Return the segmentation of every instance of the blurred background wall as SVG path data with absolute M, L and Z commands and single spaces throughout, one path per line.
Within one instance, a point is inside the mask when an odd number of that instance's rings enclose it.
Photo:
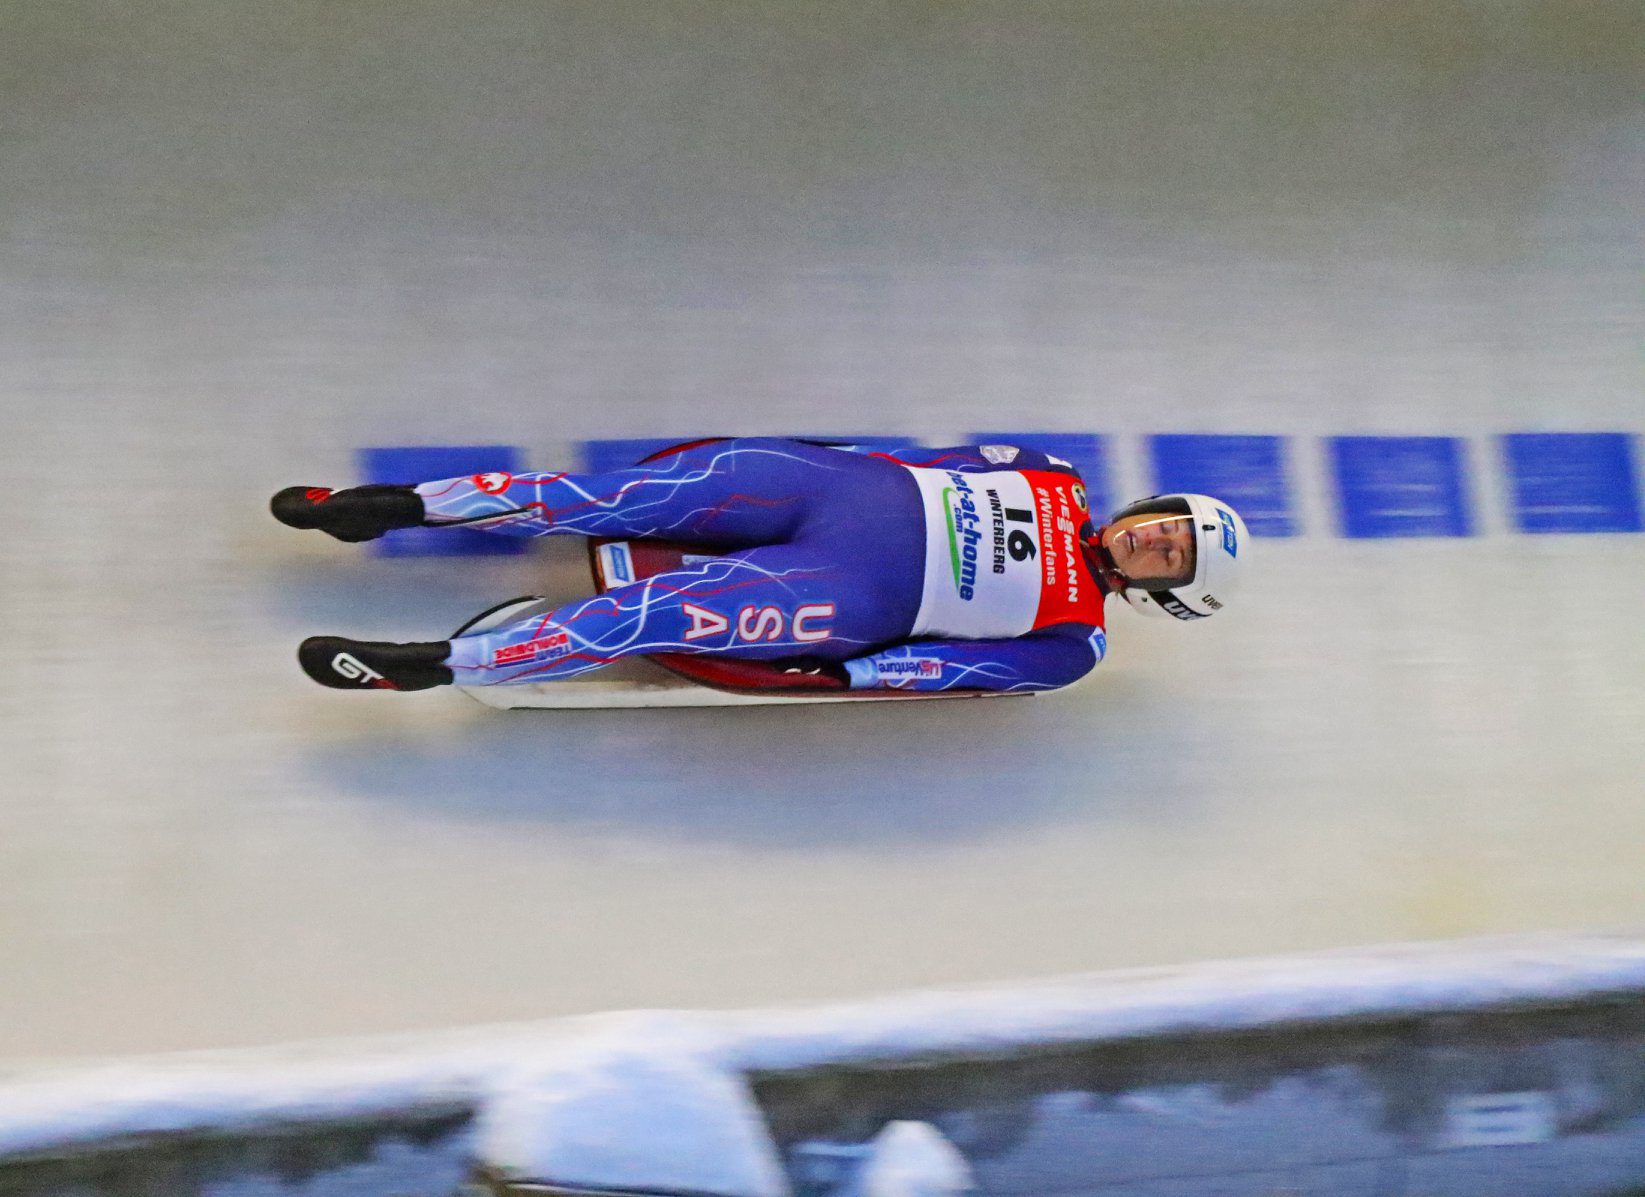
M 1062 970 L 1493 931 L 1639 924 L 1645 538 L 1515 532 L 1498 434 L 1644 431 L 1645 10 L 1635 3 L 255 3 L 17 0 L 0 8 L 0 463 L 12 497 L 0 535 L 0 760 L 0 1055 L 10 1058 L 203 1046 L 632 1006 L 739 1005 Z M 1149 487 L 1148 433 L 1249 433 L 1284 437 L 1297 535 L 1266 540 L 1239 609 L 1191 630 L 1112 615 L 1109 661 L 1076 692 L 1024 702 L 836 710 L 495 715 L 456 695 L 337 696 L 300 677 L 292 650 L 310 632 L 430 639 L 505 596 L 583 583 L 568 545 L 520 558 L 384 559 L 274 525 L 264 503 L 283 484 L 349 482 L 360 447 L 507 443 L 549 468 L 587 439 L 722 433 L 950 436 L 1010 429 L 1106 434 L 1121 496 Z M 1361 540 L 1339 536 L 1322 437 L 1355 434 L 1458 436 L 1474 536 Z

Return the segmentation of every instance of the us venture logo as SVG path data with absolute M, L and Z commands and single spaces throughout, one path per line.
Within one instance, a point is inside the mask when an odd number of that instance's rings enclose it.
M 942 675 L 942 663 L 939 658 L 915 658 L 884 659 L 876 663 L 878 675 L 883 678 L 903 678 L 940 679 Z
M 966 601 L 973 600 L 977 572 L 978 546 L 982 538 L 981 521 L 973 490 L 962 474 L 950 470 L 949 477 L 954 485 L 943 489 L 943 502 L 948 514 L 948 532 L 954 581 L 960 598 Z

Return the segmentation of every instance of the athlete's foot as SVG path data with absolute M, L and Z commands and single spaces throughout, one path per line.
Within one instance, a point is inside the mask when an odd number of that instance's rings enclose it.
M 411 486 L 371 484 L 336 491 L 320 487 L 288 487 L 275 494 L 270 503 L 272 514 L 282 523 L 295 528 L 321 530 L 340 540 L 354 543 L 374 539 L 390 530 L 423 525 L 425 513 L 423 500 Z
M 448 641 L 417 643 L 368 642 L 333 636 L 319 636 L 306 639 L 299 647 L 298 660 L 310 679 L 332 688 L 353 689 L 420 690 L 453 683 L 453 672 L 445 663 L 451 649 Z

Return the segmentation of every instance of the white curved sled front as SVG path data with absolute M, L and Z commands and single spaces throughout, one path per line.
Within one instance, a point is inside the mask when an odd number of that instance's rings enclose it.
M 689 683 L 666 680 L 656 682 L 574 681 L 528 685 L 481 687 L 457 687 L 480 702 L 496 709 L 566 709 L 710 707 L 836 703 L 923 698 L 982 697 L 978 694 L 863 695 L 841 694 L 746 694 L 715 690 Z

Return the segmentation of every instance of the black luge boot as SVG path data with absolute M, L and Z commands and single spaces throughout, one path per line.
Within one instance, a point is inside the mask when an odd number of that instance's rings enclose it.
M 303 669 L 311 679 L 327 687 L 342 689 L 379 689 L 409 691 L 453 684 L 453 672 L 444 663 L 451 649 L 448 641 L 412 643 L 368 642 L 333 636 L 319 636 L 306 639 L 299 647 L 298 658 Z
M 358 542 L 374 539 L 390 530 L 423 525 L 425 513 L 423 500 L 411 486 L 370 484 L 336 491 L 320 487 L 288 487 L 275 494 L 270 503 L 271 513 L 282 523 L 295 528 L 321 530 L 340 540 Z

